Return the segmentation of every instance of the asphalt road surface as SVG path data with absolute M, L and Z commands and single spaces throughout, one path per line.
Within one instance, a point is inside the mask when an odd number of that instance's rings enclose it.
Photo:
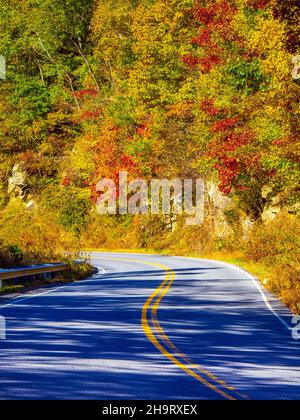
M 92 263 L 99 268 L 99 273 L 87 280 L 62 286 L 39 289 L 13 299 L 1 299 L 0 316 L 6 318 L 7 334 L 6 340 L 0 340 L 0 399 L 230 399 L 300 399 L 300 341 L 292 338 L 292 316 L 286 308 L 270 295 L 246 272 L 222 262 L 155 255 L 92 253 Z

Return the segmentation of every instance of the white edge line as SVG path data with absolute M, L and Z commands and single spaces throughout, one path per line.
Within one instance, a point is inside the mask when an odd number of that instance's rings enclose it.
M 282 317 L 278 314 L 269 301 L 263 290 L 263 289 L 258 279 L 245 270 L 233 264 L 218 260 L 206 259 L 197 258 L 193 257 L 189 257 L 169 255 L 165 255 L 166 258 L 171 257 L 171 258 L 186 259 L 191 259 L 195 260 L 202 261 L 214 262 L 219 264 L 223 264 L 230 268 L 234 268 L 235 270 L 240 272 L 247 276 L 253 283 L 259 292 L 266 307 L 282 324 L 289 331 L 293 330 Z M 127 255 L 151 256 L 151 254 L 137 254 L 123 253 Z M 105 254 L 110 254 L 103 252 L 98 252 L 94 251 L 93 254 Z M 292 312 L 291 315 L 292 317 Z
M 217 260 L 204 259 L 191 257 L 183 257 L 179 256 L 181 257 L 175 257 L 175 258 L 200 260 L 201 261 L 212 261 L 220 264 L 220 263 L 225 265 L 238 271 L 246 275 L 253 283 L 260 293 L 266 307 L 289 331 L 293 330 L 282 317 L 278 314 L 269 301 L 263 290 L 263 289 L 258 279 L 254 276 L 253 276 L 245 270 L 233 264 L 228 263 L 223 261 Z
M 175 256 L 171 255 L 165 255 L 166 258 L 171 257 L 171 258 L 186 259 L 190 259 L 203 261 L 214 262 L 219 264 L 221 263 L 242 273 L 248 277 L 253 283 L 257 289 L 260 293 L 263 301 L 266 307 L 284 326 L 287 330 L 292 332 L 293 328 L 289 326 L 285 320 L 278 314 L 269 301 L 258 279 L 245 270 L 233 264 L 218 260 L 206 259 L 197 258 L 193 257 Z M 151 254 L 137 254 L 123 253 L 127 255 L 151 256 Z M 92 252 L 95 254 L 102 254 L 101 252 Z M 104 252 L 104 254 L 108 254 Z M 291 315 L 292 317 L 292 312 Z
M 13 299 L 7 304 L 0 306 L 0 310 L 8 307 L 13 306 L 21 302 L 37 297 L 49 294 L 58 290 L 61 290 L 65 288 L 80 284 L 89 282 L 94 281 L 96 276 L 99 276 L 99 272 L 88 278 L 88 279 L 77 281 L 71 282 L 63 286 L 58 287 L 56 288 L 52 288 L 44 292 L 36 294 L 28 295 L 23 298 L 15 298 Z M 95 266 L 100 272 L 101 270 L 100 276 L 102 276 L 106 273 L 105 269 L 101 267 Z

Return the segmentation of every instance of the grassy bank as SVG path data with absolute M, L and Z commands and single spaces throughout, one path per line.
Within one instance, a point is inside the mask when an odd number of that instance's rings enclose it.
M 5 282 L 5 286 L 1 293 L 13 292 L 54 282 L 69 282 L 85 278 L 93 272 L 93 268 L 87 261 L 80 265 L 72 263 L 74 260 L 81 259 L 79 241 L 74 233 L 68 232 L 59 225 L 51 212 L 47 212 L 38 208 L 34 211 L 26 211 L 24 203 L 20 200 L 11 200 L 7 207 L 0 212 L 0 268 L 16 268 L 22 266 L 37 265 L 35 264 L 65 263 L 69 265 L 69 270 L 62 274 L 58 274 L 53 279 L 45 281 L 42 277 L 41 279 L 36 278 L 33 283 L 25 281 L 17 285 L 12 282 Z

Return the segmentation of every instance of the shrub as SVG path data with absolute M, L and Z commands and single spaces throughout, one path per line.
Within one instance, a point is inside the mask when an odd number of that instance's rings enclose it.
M 247 260 L 248 259 L 266 266 L 270 271 L 270 287 L 273 292 L 280 296 L 283 301 L 287 304 L 295 311 L 300 311 L 300 257 L 299 253 L 300 245 L 300 229 L 299 218 L 286 214 L 282 214 L 274 220 L 269 222 L 254 229 L 244 247 Z

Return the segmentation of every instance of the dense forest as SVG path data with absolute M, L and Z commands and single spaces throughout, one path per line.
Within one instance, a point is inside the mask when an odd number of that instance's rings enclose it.
M 59 260 L 63 251 L 84 248 L 152 249 L 180 254 L 213 256 L 239 262 L 259 276 L 266 284 L 296 311 L 300 311 L 299 239 L 300 31 L 300 5 L 298 0 L 66 0 L 0 0 L 0 54 L 6 58 L 6 80 L 0 80 L 0 254 L 3 263 Z M 185 226 L 179 217 L 175 222 L 164 216 L 99 216 L 96 211 L 96 183 L 102 178 L 116 179 L 123 169 L 133 178 L 205 178 L 207 185 L 207 211 L 205 223 L 200 226 Z

